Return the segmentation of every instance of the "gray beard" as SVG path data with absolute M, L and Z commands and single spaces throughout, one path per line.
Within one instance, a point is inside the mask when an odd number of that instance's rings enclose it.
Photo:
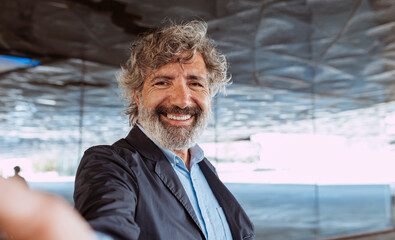
M 149 137 L 155 141 L 160 145 L 165 148 L 171 150 L 177 150 L 188 149 L 196 144 L 196 140 L 200 137 L 206 127 L 207 127 L 210 117 L 211 110 L 209 108 L 206 112 L 202 112 L 201 115 L 195 115 L 194 123 L 190 126 L 173 126 L 162 121 L 161 122 L 160 116 L 156 113 L 155 109 L 151 109 L 145 108 L 142 103 L 138 109 L 138 123 L 142 126 Z

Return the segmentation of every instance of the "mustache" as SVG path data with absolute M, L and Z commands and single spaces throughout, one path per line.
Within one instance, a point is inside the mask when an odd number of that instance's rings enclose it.
M 188 115 L 186 114 L 192 115 L 199 116 L 202 114 L 202 110 L 199 106 L 191 107 L 179 108 L 181 107 L 175 106 L 174 105 L 169 107 L 161 106 L 157 106 L 155 109 L 156 114 L 160 115 L 161 114 L 165 115 L 169 113 L 178 114 L 183 114 Z

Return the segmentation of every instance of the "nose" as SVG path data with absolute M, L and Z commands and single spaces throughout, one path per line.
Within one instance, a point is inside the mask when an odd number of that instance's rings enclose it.
M 190 106 L 191 102 L 191 95 L 190 90 L 185 82 L 186 81 L 177 81 L 178 83 L 174 85 L 174 90 L 171 95 L 171 104 L 177 106 L 181 108 L 186 108 L 184 107 Z

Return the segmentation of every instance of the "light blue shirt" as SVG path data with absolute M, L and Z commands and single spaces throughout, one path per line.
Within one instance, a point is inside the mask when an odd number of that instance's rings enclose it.
M 180 180 L 189 198 L 200 224 L 202 230 L 207 240 L 227 240 L 232 239 L 230 229 L 223 211 L 207 182 L 198 164 L 198 163 L 204 159 L 204 151 L 197 145 L 196 145 L 189 149 L 190 157 L 190 172 L 186 167 L 183 160 L 174 153 L 169 150 L 162 147 L 153 140 L 151 139 L 162 151 L 172 166 Z M 148 136 L 140 125 L 136 125 L 145 133 Z

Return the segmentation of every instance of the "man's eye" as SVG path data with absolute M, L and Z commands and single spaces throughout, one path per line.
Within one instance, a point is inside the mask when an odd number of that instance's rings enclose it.
M 193 86 L 198 87 L 203 87 L 203 85 L 202 84 L 198 82 L 195 82 L 190 84 Z
M 161 86 L 166 85 L 166 82 L 164 81 L 161 81 L 157 82 L 153 85 L 156 85 Z

